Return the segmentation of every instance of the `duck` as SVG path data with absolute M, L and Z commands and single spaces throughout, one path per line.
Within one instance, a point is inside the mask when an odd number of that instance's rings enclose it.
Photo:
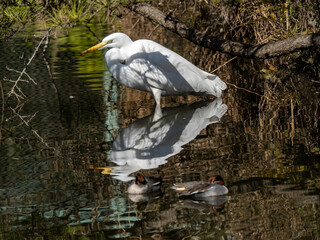
M 161 187 L 162 181 L 161 177 L 159 178 L 154 177 L 150 176 L 144 176 L 140 173 L 137 173 L 135 178 L 129 186 L 127 191 L 128 191 L 129 194 L 144 194 L 159 191 Z
M 175 183 L 171 188 L 177 192 L 180 198 L 181 197 L 189 197 L 204 198 L 208 197 L 219 196 L 228 194 L 228 188 L 224 185 L 224 181 L 222 177 L 219 175 L 212 175 L 214 176 L 210 177 L 208 182 L 200 181 L 195 181 L 183 183 Z

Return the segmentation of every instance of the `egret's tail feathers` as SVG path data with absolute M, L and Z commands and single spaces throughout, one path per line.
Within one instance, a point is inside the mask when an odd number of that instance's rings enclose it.
M 216 87 L 220 89 L 221 90 L 225 90 L 227 87 L 226 83 L 221 80 L 218 76 L 214 75 L 210 75 L 209 74 L 208 79 L 213 81 Z
M 227 87 L 227 86 L 218 76 L 211 74 L 207 76 L 207 84 L 212 87 L 209 89 L 207 89 L 207 92 L 217 97 L 221 97 L 222 93 L 222 91 L 226 89 Z

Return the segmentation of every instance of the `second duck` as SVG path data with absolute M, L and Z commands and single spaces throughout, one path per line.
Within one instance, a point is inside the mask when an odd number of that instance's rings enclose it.
M 226 186 L 224 185 L 224 181 L 222 177 L 219 175 L 215 175 L 210 178 L 208 182 L 200 181 L 195 181 L 183 183 L 177 183 L 171 188 L 174 189 L 181 197 L 194 196 L 192 197 L 202 198 L 215 196 L 219 196 L 228 194 L 228 190 Z

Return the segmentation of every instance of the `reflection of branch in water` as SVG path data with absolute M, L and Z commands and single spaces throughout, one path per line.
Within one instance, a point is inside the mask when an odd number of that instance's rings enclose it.
M 8 94 L 10 98 L 13 94 L 20 103 L 21 99 L 24 99 L 25 96 L 22 91 L 18 86 L 19 82 L 26 81 L 21 78 L 23 77 L 21 76 L 26 75 L 35 85 L 36 83 L 26 72 L 27 67 L 29 66 L 34 58 L 40 47 L 43 41 L 47 38 L 50 33 L 52 29 L 52 27 L 49 28 L 49 29 L 44 36 L 43 36 L 29 60 L 22 71 L 12 70 L 20 73 L 19 77 L 15 80 L 10 80 L 8 81 L 13 82 L 13 87 L 12 85 L 11 89 Z M 7 67 L 8 70 L 11 69 Z
M 5 100 L 4 96 L 4 92 L 1 80 L 0 82 L 1 96 L 2 101 L 1 110 L 2 108 L 1 112 L 1 116 L 0 129 L 0 143 L 1 145 L 2 135 L 2 127 L 4 120 L 4 104 Z
M 23 124 L 24 124 L 28 127 L 29 127 L 32 132 L 46 147 L 50 148 L 49 144 L 46 142 L 45 142 L 44 138 L 42 138 L 38 133 L 36 129 L 35 131 L 29 123 L 36 115 L 38 113 L 36 113 L 31 116 L 23 116 L 18 113 L 20 112 L 16 112 L 16 110 L 15 109 L 10 107 L 10 108 L 14 114 L 16 116 L 21 120 Z M 29 119 L 27 120 L 24 119 L 27 118 L 29 117 Z
M 6 69 L 9 71 L 13 71 L 20 74 L 24 74 L 23 73 L 14 69 L 12 69 L 7 66 L 6 65 Z M 24 73 L 29 79 L 31 81 L 36 85 L 38 84 L 30 77 L 30 75 L 25 72 Z M 21 82 L 25 82 L 29 83 L 29 81 L 24 79 L 20 79 Z M 15 81 L 13 80 L 8 80 L 10 82 L 14 82 L 15 84 L 16 80 Z
M 53 80 L 53 77 L 51 71 L 50 66 L 47 60 L 46 59 L 45 55 L 49 42 L 49 36 L 51 35 L 47 34 L 43 49 L 42 56 L 43 54 L 43 59 L 47 67 L 48 72 L 51 80 L 52 78 Z
M 50 148 L 49 144 L 45 140 L 44 138 L 40 136 L 37 130 L 33 129 L 31 125 L 30 126 L 30 121 L 35 117 L 37 113 L 35 113 L 32 115 L 24 116 L 20 114 L 20 112 L 24 104 L 20 101 L 26 97 L 26 96 L 23 92 L 19 86 L 19 83 L 24 82 L 28 83 L 32 82 L 33 84 L 37 85 L 36 81 L 26 72 L 28 66 L 30 65 L 40 48 L 44 41 L 45 44 L 43 48 L 43 54 L 45 53 L 49 40 L 50 33 L 52 29 L 51 26 L 41 39 L 35 49 L 29 60 L 25 66 L 22 71 L 20 71 L 6 67 L 8 71 L 13 71 L 19 74 L 18 78 L 15 80 L 11 80 L 3 79 L 13 84 L 8 94 L 8 97 L 15 96 L 18 102 L 14 108 L 10 107 L 12 113 L 20 119 L 22 124 L 28 127 L 31 131 L 46 147 Z M 2 89 L 2 111 L 4 112 L 4 94 Z M 2 125 L 4 113 L 3 113 L 1 122 L 0 131 Z M 50 76 L 51 76 L 50 69 L 48 69 Z M 27 76 L 27 80 L 22 77 Z M 0 141 L 1 139 L 1 131 L 0 133 Z M 2 88 L 2 84 L 0 87 Z

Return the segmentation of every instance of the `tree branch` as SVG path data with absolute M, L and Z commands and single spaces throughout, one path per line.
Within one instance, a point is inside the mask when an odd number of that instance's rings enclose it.
M 175 18 L 146 3 L 131 3 L 126 7 L 129 9 L 144 16 L 168 29 L 182 37 L 185 38 L 198 45 L 206 48 L 235 56 L 250 58 L 257 58 L 264 59 L 276 57 L 289 54 L 303 49 L 320 47 L 320 33 L 300 35 L 298 35 L 279 41 L 256 45 L 250 45 L 227 40 L 222 40 L 210 35 L 208 35 L 196 29 L 189 27 Z

